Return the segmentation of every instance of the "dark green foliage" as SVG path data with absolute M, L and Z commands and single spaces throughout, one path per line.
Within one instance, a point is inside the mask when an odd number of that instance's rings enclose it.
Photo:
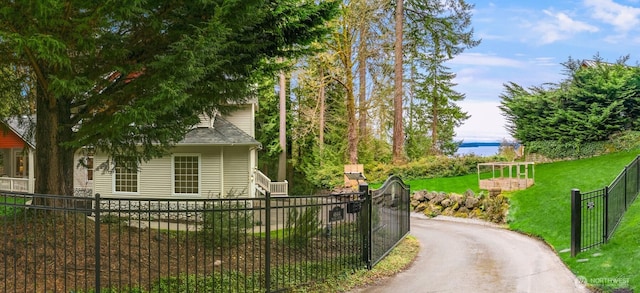
M 223 201 L 214 203 L 207 205 L 203 214 L 203 224 L 204 230 L 202 234 L 205 244 L 215 247 L 230 247 L 242 242 L 245 238 L 245 230 L 253 226 L 253 212 L 243 203 L 232 201 Z
M 533 141 L 527 143 L 526 151 L 529 153 L 538 153 L 550 159 L 560 159 L 571 158 L 575 159 L 591 157 L 604 153 L 607 149 L 608 142 L 604 141 L 588 142 L 583 143 L 571 142 L 547 141 Z
M 404 180 L 409 180 L 421 178 L 449 177 L 465 175 L 477 172 L 477 164 L 485 162 L 500 161 L 505 159 L 499 156 L 489 157 L 481 157 L 473 155 L 466 155 L 457 157 L 435 156 L 426 157 L 403 165 L 393 165 L 379 164 L 370 168 L 367 175 L 370 182 L 377 182 L 383 180 L 392 174 L 400 177 Z
M 301 209 L 295 208 L 290 208 L 287 221 L 287 228 L 288 232 L 285 236 L 287 239 L 287 243 L 295 247 L 301 248 L 306 247 L 313 238 L 320 234 L 322 230 L 321 225 L 321 221 L 319 218 L 320 206 L 309 206 Z
M 326 120 L 326 127 L 324 131 L 324 144 L 320 147 L 319 140 L 319 129 L 317 123 L 311 115 L 301 115 L 294 117 L 292 128 L 297 129 L 294 133 L 292 159 L 295 168 L 313 185 L 320 188 L 331 188 L 341 184 L 345 164 L 347 163 L 347 146 L 346 141 L 347 133 L 346 106 L 343 100 L 344 90 L 336 81 L 327 85 L 326 106 L 325 114 Z M 316 102 L 314 99 L 303 99 L 304 95 L 297 95 L 302 98 L 297 100 L 297 104 L 313 108 Z
M 435 1 L 413 0 L 405 3 L 406 40 L 405 53 L 408 57 L 411 70 L 410 84 L 412 97 L 409 112 L 409 122 L 407 126 L 407 141 L 406 150 L 410 159 L 420 158 L 428 154 L 435 155 L 439 154 L 452 155 L 457 151 L 458 144 L 453 140 L 455 127 L 459 126 L 469 117 L 456 103 L 463 100 L 465 96 L 453 89 L 456 84 L 452 82 L 455 76 L 444 63 L 467 49 L 479 45 L 480 41 L 475 39 L 473 30 L 471 26 L 471 13 L 474 6 L 463 0 L 447 1 Z
M 508 122 L 508 129 L 514 137 L 532 149 L 545 150 L 550 156 L 562 156 L 561 152 L 570 152 L 565 156 L 580 157 L 589 156 L 603 147 L 588 143 L 607 141 L 612 135 L 629 130 L 638 130 L 640 118 L 640 68 L 623 65 L 625 57 L 615 64 L 601 62 L 596 55 L 596 61 L 587 63 L 583 66 L 578 66 L 579 62 L 570 59 L 566 64 L 569 76 L 561 83 L 525 89 L 514 83 L 506 84 L 500 107 Z M 553 141 L 558 143 L 550 143 L 546 141 Z
M 97 152 L 136 158 L 138 162 L 163 155 L 175 143 L 181 140 L 190 128 L 199 121 L 198 114 L 230 110 L 234 105 L 256 95 L 253 86 L 261 77 L 271 75 L 279 70 L 274 61 L 282 57 L 293 57 L 309 52 L 309 43 L 327 34 L 325 23 L 337 13 L 338 1 L 244 0 L 179 1 L 112 1 L 106 5 L 100 1 L 3 1 L 0 5 L 0 69 L 24 67 L 25 76 L 34 77 L 30 84 L 21 76 L 17 76 L 29 92 L 35 92 L 39 123 L 36 133 L 38 144 L 53 153 L 40 152 L 36 154 L 38 182 L 50 182 L 36 185 L 37 193 L 69 193 L 72 189 L 72 180 L 56 180 L 55 174 L 69 174 L 73 167 L 68 159 L 80 147 L 93 146 Z M 15 94 L 15 89 L 0 85 L 0 99 Z

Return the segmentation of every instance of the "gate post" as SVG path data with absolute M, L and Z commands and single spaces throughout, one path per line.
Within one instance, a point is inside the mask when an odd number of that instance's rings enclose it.
M 372 247 L 371 238 L 371 200 L 371 196 L 368 185 L 367 183 L 359 183 L 359 189 L 360 197 L 364 199 L 361 214 L 362 223 L 361 221 L 362 247 L 362 253 L 363 261 L 368 269 L 371 270 L 371 245 Z
M 100 228 L 101 220 L 101 198 L 99 192 L 95 196 L 94 216 L 95 222 L 94 231 L 95 235 L 94 239 L 95 251 L 95 289 L 97 293 L 101 292 L 101 254 L 100 256 L 101 238 L 100 236 L 101 232 Z
M 581 195 L 579 189 L 572 189 L 571 192 L 571 256 L 574 257 L 580 252 L 581 248 Z
M 271 192 L 266 190 L 265 195 L 265 224 L 266 228 L 265 241 L 265 284 L 266 292 L 271 292 L 271 270 L 270 266 L 271 262 L 271 238 L 270 234 L 271 230 Z

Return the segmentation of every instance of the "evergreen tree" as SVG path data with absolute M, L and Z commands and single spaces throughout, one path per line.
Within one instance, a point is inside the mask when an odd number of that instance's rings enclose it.
M 406 51 L 414 73 L 411 82 L 414 96 L 410 99 L 416 103 L 409 106 L 416 112 L 418 108 L 427 107 L 422 111 L 427 115 L 421 116 L 409 115 L 417 120 L 417 126 L 426 123 L 430 123 L 431 146 L 429 154 L 453 154 L 457 149 L 457 143 L 453 142 L 454 132 L 455 127 L 461 125 L 469 116 L 455 103 L 464 99 L 464 95 L 452 89 L 455 85 L 452 81 L 455 77 L 444 64 L 455 56 L 461 53 L 467 48 L 475 47 L 481 42 L 473 38 L 473 30 L 470 26 L 472 5 L 463 0 L 435 1 L 412 0 L 407 2 L 406 7 L 407 13 L 407 38 Z M 411 131 L 411 135 L 427 135 L 427 132 L 417 131 Z M 414 124 L 413 120 L 410 125 Z
M 627 130 L 638 130 L 640 96 L 639 77 L 640 69 L 636 67 L 629 67 L 623 64 L 625 57 L 615 64 L 602 62 L 596 55 L 595 61 L 581 62 L 571 59 L 565 63 L 568 75 L 567 79 L 557 84 L 550 84 L 539 87 L 533 87 L 527 90 L 514 83 L 505 84 L 500 108 L 507 119 L 509 132 L 517 139 L 523 142 L 542 141 L 554 141 L 566 143 L 578 143 L 602 141 L 606 140 L 613 134 Z
M 267 72 L 275 72 L 274 60 L 279 57 L 293 57 L 303 52 L 310 42 L 326 34 L 324 23 L 335 15 L 337 2 L 332 1 L 290 0 L 127 1 L 112 1 L 106 5 L 99 1 L 74 0 L 38 1 L 18 0 L 0 3 L 0 67 L 25 68 L 34 76 L 37 116 L 36 193 L 72 194 L 73 154 L 79 147 L 90 146 L 109 155 L 135 158 L 138 162 L 162 155 L 198 121 L 198 114 L 218 110 L 225 111 L 226 107 L 251 96 L 256 70 L 261 67 Z

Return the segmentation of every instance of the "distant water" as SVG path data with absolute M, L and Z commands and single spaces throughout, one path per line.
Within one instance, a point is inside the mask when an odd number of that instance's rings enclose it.
M 499 146 L 461 146 L 456 153 L 458 155 L 474 154 L 478 156 L 490 156 L 498 154 Z

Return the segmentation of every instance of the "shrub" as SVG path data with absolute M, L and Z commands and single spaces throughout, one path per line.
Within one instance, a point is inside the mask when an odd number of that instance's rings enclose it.
M 293 246 L 298 248 L 307 246 L 310 240 L 317 236 L 321 231 L 321 222 L 319 219 L 320 206 L 309 206 L 301 209 L 293 208 L 289 209 L 287 224 L 288 233 L 287 234 L 288 241 L 287 242 Z
M 427 178 L 446 177 L 459 176 L 471 174 L 476 172 L 478 163 L 497 161 L 503 161 L 507 159 L 499 156 L 486 157 L 482 157 L 474 155 L 466 155 L 464 156 L 449 157 L 445 156 L 432 156 L 416 160 L 402 165 L 384 164 L 380 164 L 369 166 L 365 166 L 365 174 L 370 182 L 378 182 L 384 180 L 391 174 L 400 176 L 403 180 L 407 180 Z
M 237 235 L 243 235 L 246 229 L 253 226 L 253 214 L 251 210 L 248 210 L 246 204 L 242 202 L 228 201 L 222 201 L 214 203 L 208 203 L 203 214 L 203 224 L 204 230 L 202 234 L 207 245 L 211 245 L 215 247 L 229 247 L 237 244 L 245 238 Z

